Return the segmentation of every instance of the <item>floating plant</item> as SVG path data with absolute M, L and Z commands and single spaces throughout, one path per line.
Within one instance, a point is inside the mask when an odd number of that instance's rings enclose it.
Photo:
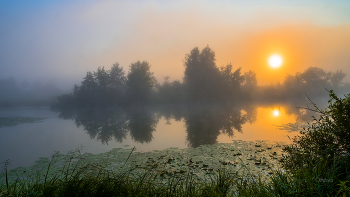
M 118 173 L 126 172 L 132 169 L 132 173 L 136 175 L 145 173 L 146 171 L 153 170 L 157 171 L 161 177 L 168 176 L 175 176 L 184 173 L 191 173 L 201 179 L 205 179 L 207 174 L 217 173 L 220 168 L 225 168 L 242 175 L 248 173 L 257 176 L 261 176 L 263 181 L 271 174 L 273 170 L 280 169 L 279 159 L 283 158 L 282 149 L 283 143 L 274 143 L 267 141 L 246 142 L 238 140 L 231 143 L 219 143 L 211 145 L 202 145 L 196 148 L 191 149 L 189 148 L 185 149 L 171 148 L 149 152 L 138 152 L 134 149 L 128 149 L 116 148 L 104 153 L 96 154 L 86 153 L 82 154 L 80 150 L 76 151 L 71 151 L 64 155 L 56 152 L 51 158 L 39 158 L 34 165 L 26 168 L 21 167 L 9 171 L 8 176 L 11 181 L 19 178 L 39 174 L 45 174 L 50 166 L 50 171 L 49 176 L 56 175 L 63 171 L 69 171 L 87 166 L 98 167 L 110 170 L 111 172 Z M 5 182 L 5 177 L 2 173 L 0 176 L 0 182 Z M 93 171 L 93 167 L 89 170 Z
M 30 123 L 35 123 L 40 122 L 47 118 L 37 117 L 0 117 L 0 128 L 5 127 L 9 127 L 14 126 L 19 124 Z

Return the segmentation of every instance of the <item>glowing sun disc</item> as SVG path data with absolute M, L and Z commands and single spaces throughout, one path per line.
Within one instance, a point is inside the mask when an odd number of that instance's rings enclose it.
M 283 60 L 281 56 L 277 55 L 272 55 L 269 59 L 268 61 L 269 65 L 273 68 L 277 68 L 281 66 L 283 62 Z
M 275 116 L 279 116 L 279 111 L 277 109 L 273 111 L 273 115 Z

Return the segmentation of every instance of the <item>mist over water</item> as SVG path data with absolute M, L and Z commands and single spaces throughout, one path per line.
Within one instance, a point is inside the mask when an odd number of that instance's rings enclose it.
M 47 108 L 8 108 L 1 111 L 0 117 L 47 117 L 40 122 L 19 124 L 15 126 L 0 128 L 1 136 L 1 149 L 0 154 L 2 160 L 11 159 L 13 164 L 9 168 L 32 165 L 40 157 L 47 157 L 58 151 L 64 154 L 75 149 L 80 145 L 84 145 L 83 152 L 102 153 L 117 148 L 136 147 L 137 151 L 145 151 L 162 150 L 169 147 L 188 148 L 194 148 L 204 144 L 223 143 L 229 143 L 233 140 L 243 140 L 247 141 L 264 140 L 290 142 L 287 136 L 292 137 L 298 134 L 298 131 L 288 130 L 284 125 L 298 123 L 304 121 L 310 121 L 313 112 L 295 108 L 296 104 L 280 103 L 272 104 L 242 103 L 238 105 L 219 106 L 186 106 L 182 105 L 134 108 L 123 110 L 119 108 L 101 108 L 54 112 Z M 279 110 L 279 116 L 274 115 L 274 110 Z M 280 130 L 282 126 L 285 130 Z
M 217 1 L 213 2 L 183 1 L 157 1 L 131 2 L 103 0 L 99 1 L 71 1 L 16 3 L 9 1 L 0 3 L 0 161 L 12 159 L 12 168 L 31 165 L 40 157 L 48 157 L 58 150 L 65 154 L 83 144 L 85 152 L 100 153 L 116 148 L 135 147 L 140 151 L 160 150 L 171 147 L 192 148 L 207 144 L 229 143 L 233 140 L 265 140 L 289 142 L 307 123 L 313 121 L 315 104 L 321 109 L 327 106 L 329 91 L 333 90 L 339 97 L 350 92 L 350 67 L 350 4 L 345 1 L 319 2 L 289 1 L 273 2 Z M 283 61 L 281 67 L 269 67 L 268 58 L 277 53 Z

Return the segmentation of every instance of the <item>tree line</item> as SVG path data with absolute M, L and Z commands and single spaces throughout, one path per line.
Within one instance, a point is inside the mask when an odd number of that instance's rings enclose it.
M 118 63 L 114 64 L 110 70 L 106 70 L 103 66 L 96 71 L 87 73 L 80 85 L 75 85 L 72 93 L 59 96 L 56 107 L 98 107 L 107 106 L 114 104 L 121 106 L 157 104 L 178 104 L 186 102 L 213 103 L 211 102 L 228 102 L 239 99 L 241 95 L 249 95 L 249 91 L 245 91 L 245 86 L 253 88 L 257 84 L 256 75 L 252 70 L 243 74 L 240 68 L 233 70 L 233 66 L 229 64 L 224 67 L 220 68 L 216 65 L 215 52 L 207 46 L 200 51 L 197 47 L 192 49 L 190 53 L 186 55 L 185 62 L 185 70 L 183 82 L 176 80 L 170 83 L 167 77 L 163 83 L 159 84 L 153 74 L 150 70 L 151 66 L 147 61 L 138 61 L 131 64 L 130 69 L 126 76 L 123 68 Z
M 110 70 L 106 70 L 104 67 L 100 68 L 93 72 L 88 72 L 80 85 L 75 85 L 72 93 L 59 96 L 58 103 L 54 106 L 59 108 L 84 107 L 100 107 L 114 105 L 122 107 L 140 105 L 165 104 L 173 104 L 194 103 L 199 104 L 230 103 L 245 100 L 287 100 L 304 98 L 304 92 L 310 93 L 313 96 L 318 96 L 320 91 L 324 91 L 324 88 L 344 90 L 350 85 L 342 82 L 346 74 L 341 71 L 331 72 L 327 72 L 320 68 L 314 67 L 310 67 L 304 72 L 286 76 L 285 81 L 281 84 L 257 87 L 257 80 L 255 71 L 250 71 L 242 73 L 241 67 L 234 69 L 230 63 L 220 68 L 216 65 L 215 52 L 207 46 L 200 51 L 197 46 L 191 50 L 185 57 L 184 65 L 185 67 L 183 82 L 177 80 L 170 82 L 167 76 L 162 84 L 158 83 L 151 70 L 151 65 L 146 61 L 138 61 L 131 64 L 127 75 L 122 67 L 117 63 L 112 66 Z

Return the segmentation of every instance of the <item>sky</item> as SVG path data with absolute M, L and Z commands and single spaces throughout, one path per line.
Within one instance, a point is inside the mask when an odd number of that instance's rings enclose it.
M 243 72 L 252 70 L 257 73 L 258 85 L 267 85 L 282 82 L 287 74 L 302 72 L 312 65 L 331 71 L 342 70 L 349 74 L 345 80 L 350 81 L 350 1 L 346 0 L 231 0 L 180 0 L 176 1 L 148 0 L 121 1 L 117 0 L 54 0 L 50 1 L 38 0 L 0 0 L 0 78 L 13 77 L 18 80 L 32 80 L 52 81 L 63 87 L 71 87 L 82 80 L 87 71 L 95 71 L 99 67 L 109 68 L 117 61 L 128 73 L 130 64 L 139 60 L 149 62 L 156 78 L 161 82 L 167 75 L 171 80 L 182 80 L 183 76 L 185 56 L 195 47 L 203 48 L 208 45 L 216 54 L 216 64 L 220 67 L 230 63 L 236 68 L 242 67 Z M 281 55 L 284 63 L 280 68 L 274 69 L 268 66 L 268 58 L 273 54 Z

